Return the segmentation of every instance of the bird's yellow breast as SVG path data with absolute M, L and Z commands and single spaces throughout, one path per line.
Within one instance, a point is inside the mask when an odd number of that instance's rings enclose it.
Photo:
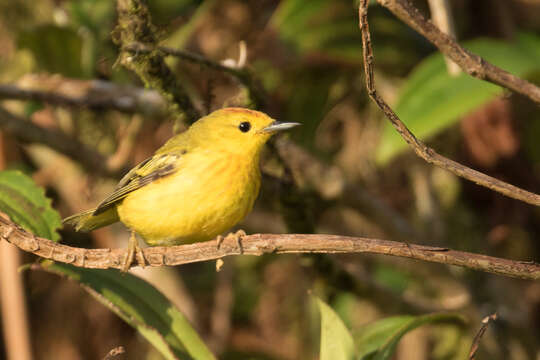
M 208 240 L 224 232 L 242 220 L 252 208 L 260 189 L 260 174 L 258 166 L 258 157 L 248 158 L 215 150 L 211 153 L 201 151 L 187 154 L 179 160 L 178 172 L 157 180 L 129 194 L 117 208 L 120 220 L 127 226 L 141 235 L 149 245 L 169 245 Z

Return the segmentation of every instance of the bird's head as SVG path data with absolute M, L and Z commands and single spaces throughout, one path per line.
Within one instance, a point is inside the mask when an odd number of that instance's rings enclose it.
M 278 122 L 262 112 L 241 108 L 223 108 L 212 113 L 202 118 L 193 124 L 189 130 L 190 134 L 190 138 L 200 144 L 233 153 L 258 153 L 262 147 L 273 134 L 300 125 L 299 123 L 287 122 Z

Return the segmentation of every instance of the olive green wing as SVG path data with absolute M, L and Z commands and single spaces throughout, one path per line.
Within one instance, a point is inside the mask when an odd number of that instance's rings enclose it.
M 158 154 L 145 160 L 131 170 L 121 179 L 116 188 L 108 197 L 101 202 L 93 213 L 93 215 L 97 215 L 106 211 L 112 206 L 124 198 L 130 193 L 156 180 L 169 175 L 177 171 L 180 158 L 186 152 L 182 151 L 177 151 L 164 154 Z

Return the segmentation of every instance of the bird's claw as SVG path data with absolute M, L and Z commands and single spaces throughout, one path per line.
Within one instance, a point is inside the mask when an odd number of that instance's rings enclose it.
M 217 249 L 219 250 L 221 245 L 224 241 L 228 241 L 235 240 L 237 244 L 240 251 L 240 254 L 243 254 L 242 238 L 247 235 L 245 231 L 241 229 L 233 233 L 230 233 L 224 237 L 224 236 L 220 235 L 216 238 L 217 244 Z

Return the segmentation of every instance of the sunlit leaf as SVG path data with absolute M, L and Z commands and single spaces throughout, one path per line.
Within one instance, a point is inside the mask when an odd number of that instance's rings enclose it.
M 394 108 L 397 114 L 415 135 L 421 139 L 426 139 L 436 134 L 457 122 L 459 118 L 503 93 L 503 88 L 475 78 L 463 73 L 456 77 L 449 76 L 443 57 L 439 52 L 423 60 L 409 77 Z M 515 37 L 515 41 L 511 43 L 490 39 L 479 39 L 464 43 L 466 48 L 498 66 L 518 76 L 524 76 L 533 71 L 540 69 L 540 37 L 529 34 L 521 34 Z M 386 163 L 406 148 L 406 144 L 388 121 L 385 125 L 376 156 L 377 162 L 382 165 Z
M 162 294 L 150 284 L 142 279 L 130 274 L 123 274 L 115 270 L 104 270 L 80 268 L 65 264 L 47 263 L 42 264 L 43 269 L 50 272 L 65 276 L 77 282 L 95 298 L 133 327 L 144 337 L 167 359 L 194 359 L 198 360 L 215 359 L 215 357 L 206 346 L 184 315 Z
M 314 297 L 319 309 L 321 316 L 321 328 L 320 351 L 320 360 L 349 360 L 355 358 L 355 349 L 353 340 L 351 334 L 337 314 L 325 303 L 317 297 Z
M 422 316 L 399 316 L 386 318 L 367 325 L 361 330 L 356 338 L 356 344 L 359 354 L 359 359 L 380 360 L 385 360 L 391 358 L 400 339 L 407 333 L 424 324 L 443 323 L 451 323 L 462 324 L 466 321 L 460 316 L 455 314 L 431 314 Z
M 51 200 L 46 197 L 43 189 L 37 186 L 31 178 L 18 171 L 0 171 L 0 210 L 10 216 L 11 220 L 34 234 L 55 241 L 59 241 L 60 237 L 56 230 L 61 227 L 61 219 L 59 215 L 51 206 Z

